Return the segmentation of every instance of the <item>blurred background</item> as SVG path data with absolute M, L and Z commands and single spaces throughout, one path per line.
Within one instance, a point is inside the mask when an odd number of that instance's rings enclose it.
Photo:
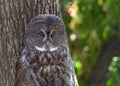
M 74 59 L 75 63 L 75 67 L 79 84 L 81 86 L 120 86 L 120 38 L 120 0 L 60 0 L 62 14 L 66 27 L 68 39 L 68 41 L 72 57 Z

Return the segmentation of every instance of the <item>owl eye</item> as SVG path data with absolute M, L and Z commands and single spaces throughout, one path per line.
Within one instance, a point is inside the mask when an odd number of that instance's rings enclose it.
M 51 34 L 51 36 L 54 36 L 56 33 L 54 30 Z
M 41 36 L 44 36 L 44 33 L 41 31 L 40 31 L 37 33 Z

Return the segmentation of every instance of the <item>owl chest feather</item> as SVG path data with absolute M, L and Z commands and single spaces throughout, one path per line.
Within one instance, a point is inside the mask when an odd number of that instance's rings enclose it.
M 58 86 L 55 84 L 65 83 L 63 84 L 70 82 L 70 72 L 69 74 L 70 69 L 67 60 L 68 62 L 67 58 L 68 60 L 67 56 L 67 52 L 66 49 L 62 49 L 60 50 L 59 48 L 59 50 L 52 52 L 37 52 L 35 56 L 33 54 L 34 58 L 35 59 L 28 59 L 28 62 L 30 66 L 31 70 L 33 70 L 34 73 L 37 78 L 37 79 L 40 83 L 44 83 L 41 85 L 46 86 L 50 86 L 48 85 L 54 86 Z M 46 83 L 47 85 L 44 84 Z M 60 86 L 62 86 L 61 84 Z
M 35 66 L 37 67 L 35 67 L 37 72 L 40 74 L 38 75 L 44 75 L 43 78 L 44 76 L 48 77 L 52 77 L 56 74 L 58 74 L 62 72 L 65 72 L 67 70 L 66 63 L 67 59 L 66 61 L 67 57 L 67 54 L 66 56 L 65 50 L 62 51 L 58 53 L 57 51 L 50 53 L 52 52 L 46 52 L 38 54 L 38 56 L 36 56 L 37 60 L 37 64 L 39 64 Z

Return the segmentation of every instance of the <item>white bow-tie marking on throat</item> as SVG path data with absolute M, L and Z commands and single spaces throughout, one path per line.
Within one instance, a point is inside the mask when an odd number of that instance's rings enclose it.
M 36 50 L 37 49 L 39 51 L 49 51 L 43 47 L 34 46 Z M 51 46 L 49 50 L 52 52 L 58 49 L 58 47 L 51 48 Z

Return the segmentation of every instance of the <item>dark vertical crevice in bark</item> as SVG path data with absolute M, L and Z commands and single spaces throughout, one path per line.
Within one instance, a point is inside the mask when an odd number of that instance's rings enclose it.
M 99 58 L 97 63 L 94 68 L 93 67 L 92 73 L 90 77 L 88 82 L 88 86 L 105 86 L 106 80 L 106 73 L 108 70 L 108 68 L 111 62 L 113 57 L 116 56 L 120 56 L 120 45 L 119 47 L 120 43 L 120 37 L 118 36 L 113 36 L 112 38 L 104 43 L 102 47 L 101 52 L 100 58 Z

